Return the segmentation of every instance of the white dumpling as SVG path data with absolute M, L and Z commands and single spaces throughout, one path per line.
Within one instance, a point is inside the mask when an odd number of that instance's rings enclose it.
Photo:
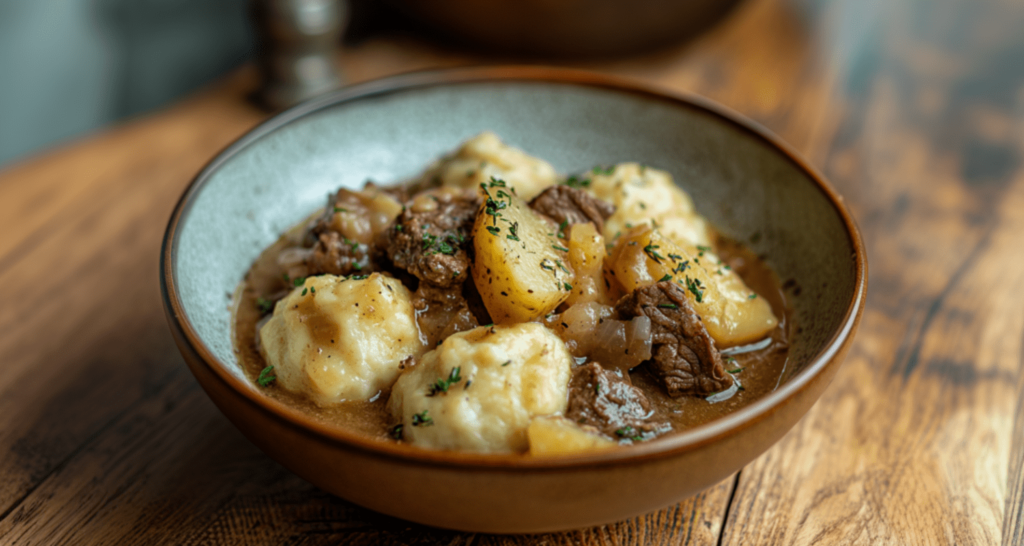
M 478 189 L 480 184 L 489 182 L 492 177 L 504 180 L 515 189 L 517 195 L 526 200 L 530 200 L 546 188 L 556 183 L 558 175 L 551 164 L 504 143 L 493 132 L 484 132 L 468 140 L 452 155 L 444 158 L 428 168 L 424 176 L 429 181 L 439 181 L 443 186 Z
M 563 412 L 567 403 L 567 390 L 573 361 L 562 340 L 539 323 L 522 323 L 517 325 L 483 327 L 450 336 L 439 347 L 423 356 L 419 363 L 401 376 L 394 386 L 389 404 L 392 415 L 401 421 L 403 440 L 426 448 L 488 452 L 525 452 L 528 448 L 527 430 L 533 417 Z
M 590 181 L 587 187 L 592 195 L 616 206 L 616 212 L 605 221 L 604 238 L 611 243 L 618 234 L 626 232 L 632 227 L 644 224 L 657 228 L 666 237 L 676 243 L 707 246 L 711 246 L 711 234 L 706 220 L 696 212 L 691 197 L 675 184 L 670 173 L 635 163 L 623 163 L 610 168 L 606 171 L 599 168 L 584 175 Z
M 398 376 L 401 362 L 408 357 L 420 355 L 425 348 L 420 338 L 410 293 L 398 280 L 375 273 L 361 280 L 329 275 L 311 277 L 276 304 L 273 315 L 259 330 L 260 350 L 268 364 L 273 365 L 278 384 L 285 389 L 306 395 L 320 406 L 344 401 L 367 400 L 390 387 Z

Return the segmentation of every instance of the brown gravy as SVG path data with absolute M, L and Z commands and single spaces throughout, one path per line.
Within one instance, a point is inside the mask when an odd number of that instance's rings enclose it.
M 790 334 L 795 330 L 783 290 L 777 277 L 767 264 L 742 245 L 720 236 L 716 245 L 721 258 L 737 272 L 750 288 L 768 300 L 779 324 L 765 341 L 755 345 L 759 348 L 734 354 L 728 349 L 723 351 L 727 371 L 732 371 L 742 388 L 713 397 L 722 399 L 713 403 L 704 398 L 694 397 L 671 398 L 642 365 L 629 373 L 633 383 L 644 391 L 652 404 L 655 421 L 669 421 L 675 431 L 686 430 L 716 419 L 747 405 L 777 388 L 786 369 Z M 277 263 L 278 254 L 285 248 L 294 244 L 301 227 L 297 227 L 265 250 L 254 263 L 236 294 L 233 335 L 236 352 L 248 377 L 254 382 L 266 365 L 257 348 L 256 329 L 263 316 L 259 308 L 258 296 L 288 290 L 290 286 L 281 267 Z M 287 391 L 274 383 L 262 389 L 267 396 L 283 402 L 327 424 L 343 428 L 376 439 L 392 442 L 389 431 L 394 422 L 387 409 L 388 392 L 380 392 L 371 401 L 343 403 L 333 407 L 321 407 L 301 396 Z M 332 337 L 335 323 L 328 319 L 318 321 L 317 314 L 311 312 L 309 317 L 314 335 Z

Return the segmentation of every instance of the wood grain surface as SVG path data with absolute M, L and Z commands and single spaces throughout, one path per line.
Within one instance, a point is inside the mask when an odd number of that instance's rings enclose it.
M 247 70 L 171 108 L 0 170 L 0 496 L 0 544 L 847 544 L 1024 544 L 1024 242 L 1024 4 L 1016 0 L 748 0 L 720 25 L 693 42 L 639 57 L 578 65 L 706 95 L 767 126 L 801 151 L 842 192 L 863 230 L 871 270 L 868 306 L 848 361 L 819 403 L 781 442 L 729 480 L 675 506 L 614 525 L 546 536 L 482 536 L 435 530 L 383 516 L 322 493 L 286 471 L 253 447 L 222 417 L 188 373 L 171 339 L 160 306 L 157 265 L 160 240 L 172 207 L 189 180 L 216 152 L 267 116 L 245 101 L 255 79 Z M 380 36 L 340 52 L 339 62 L 352 82 L 419 68 L 504 61 L 437 49 L 409 37 Z

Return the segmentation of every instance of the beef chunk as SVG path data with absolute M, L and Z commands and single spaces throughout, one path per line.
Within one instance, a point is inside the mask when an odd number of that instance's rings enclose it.
M 426 283 L 421 283 L 413 296 L 413 303 L 419 328 L 431 348 L 451 335 L 460 332 L 472 329 L 480 325 L 470 308 L 466 299 L 462 294 L 462 286 L 457 286 L 442 288 Z
M 594 427 L 600 432 L 614 439 L 646 439 L 671 427 L 665 423 L 654 423 L 648 422 L 651 413 L 651 405 L 642 391 L 631 384 L 628 377 L 604 368 L 597 363 L 591 362 L 574 369 L 570 385 L 568 405 L 564 416 L 582 425 Z
M 603 232 L 604 221 L 615 212 L 615 206 L 592 196 L 580 189 L 562 185 L 556 185 L 548 188 L 530 202 L 530 207 L 535 211 L 551 219 L 558 224 L 566 222 L 570 225 L 589 222 L 594 224 L 599 234 Z
M 369 246 L 346 239 L 336 231 L 329 230 L 320 233 L 310 255 L 305 262 L 308 269 L 308 275 L 330 274 L 337 275 L 345 275 L 367 273 L 376 269 L 371 259 Z
M 617 303 L 616 310 L 623 317 L 647 315 L 652 321 L 652 359 L 649 365 L 650 371 L 664 386 L 671 397 L 687 395 L 707 395 L 727 389 L 733 382 L 732 377 L 725 371 L 720 354 L 698 315 L 690 305 L 682 288 L 670 281 L 665 281 L 636 289 Z
M 410 272 L 421 280 L 440 287 L 460 286 L 468 277 L 471 260 L 467 250 L 470 245 L 470 234 L 480 202 L 474 193 L 453 194 L 449 192 L 437 192 L 434 196 L 436 207 L 418 207 L 414 204 L 407 206 L 387 232 L 387 253 L 394 265 Z

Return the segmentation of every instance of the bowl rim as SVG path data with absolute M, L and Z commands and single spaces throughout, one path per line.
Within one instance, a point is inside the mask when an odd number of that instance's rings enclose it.
M 802 392 L 830 365 L 839 365 L 835 358 L 851 338 L 864 309 L 867 287 L 867 254 L 856 224 L 842 198 L 825 178 L 788 144 L 756 122 L 706 98 L 621 77 L 565 68 L 514 65 L 455 68 L 412 72 L 345 87 L 300 104 L 267 119 L 220 151 L 192 180 L 177 203 L 168 222 L 161 249 L 160 266 L 161 295 L 168 321 L 178 340 L 186 342 L 190 353 L 229 389 L 268 416 L 323 441 L 376 457 L 411 464 L 459 468 L 464 470 L 551 471 L 625 465 L 671 457 L 700 448 L 755 426 Z M 466 84 L 503 83 L 539 83 L 596 88 L 629 94 L 705 113 L 735 127 L 776 150 L 815 184 L 841 219 L 854 254 L 854 292 L 839 328 L 805 368 L 771 393 L 734 412 L 694 428 L 628 448 L 553 457 L 527 457 L 520 454 L 492 454 L 428 449 L 376 440 L 316 420 L 279 401 L 260 394 L 230 372 L 212 353 L 189 321 L 177 287 L 176 258 L 182 220 L 187 216 L 196 195 L 219 168 L 235 155 L 276 129 L 326 108 L 360 100 L 423 88 Z

